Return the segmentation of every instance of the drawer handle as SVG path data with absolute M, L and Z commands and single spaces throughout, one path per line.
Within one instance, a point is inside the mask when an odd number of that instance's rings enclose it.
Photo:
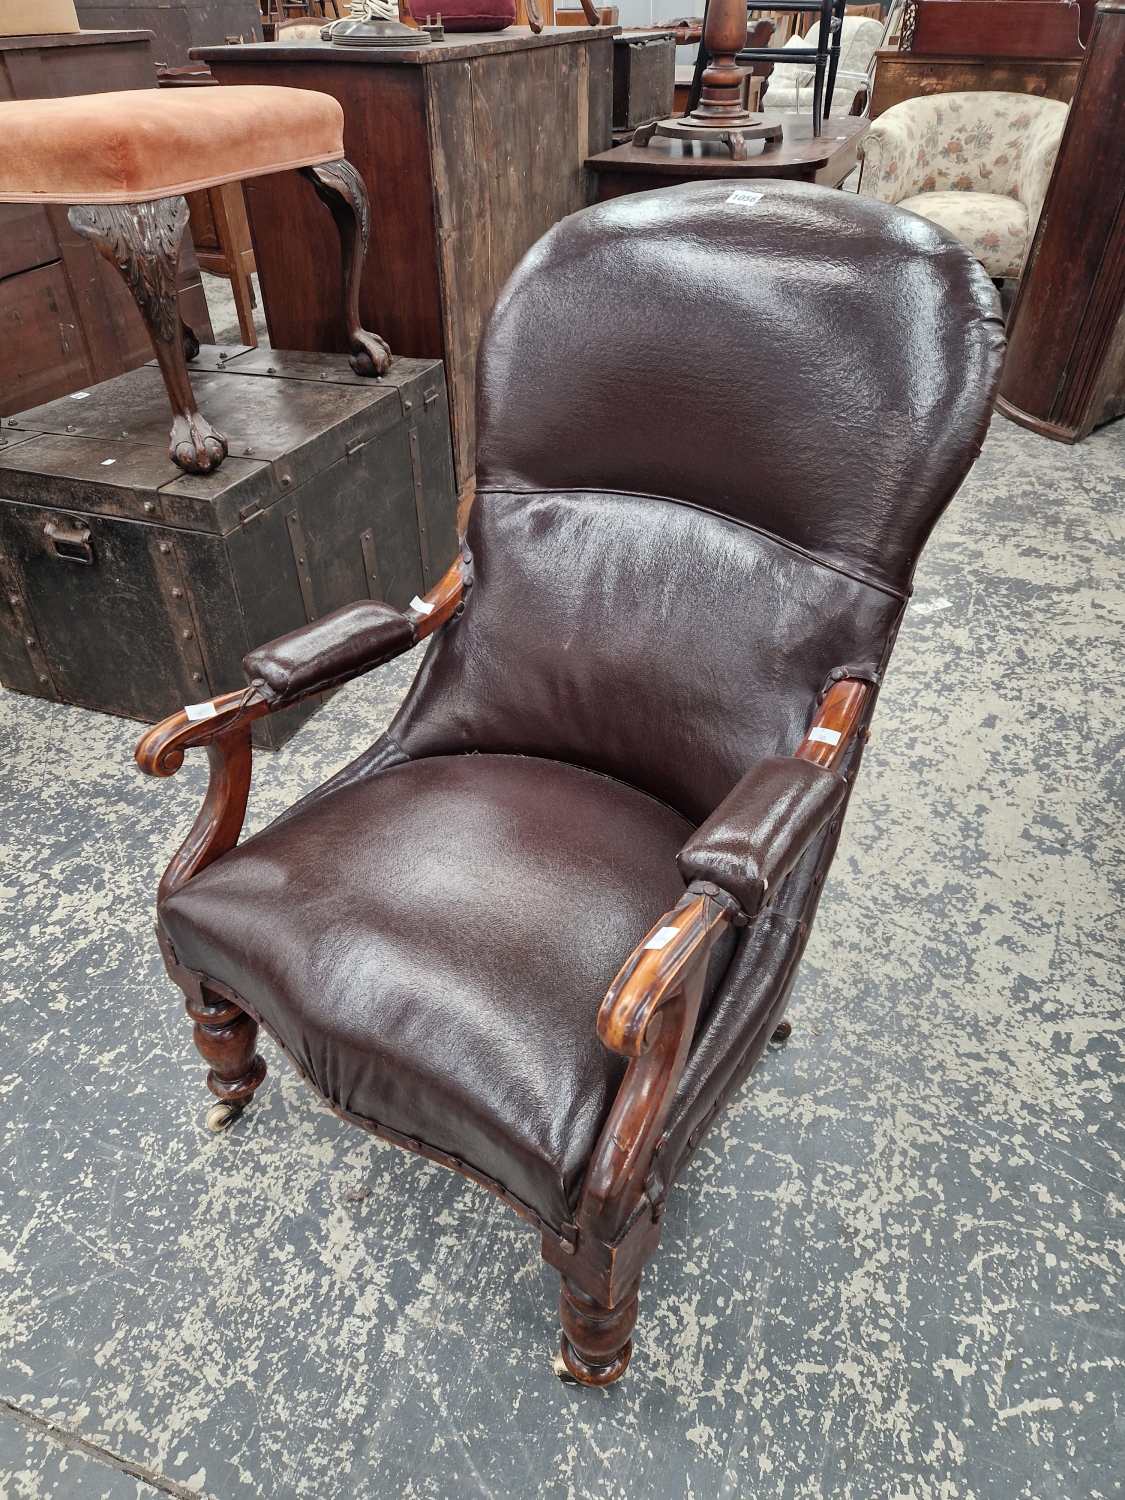
M 93 549 L 90 543 L 90 530 L 86 528 L 70 530 L 57 526 L 53 523 L 47 523 L 44 528 L 44 532 L 50 544 L 52 554 L 57 559 L 84 565 L 92 565 L 94 561 Z

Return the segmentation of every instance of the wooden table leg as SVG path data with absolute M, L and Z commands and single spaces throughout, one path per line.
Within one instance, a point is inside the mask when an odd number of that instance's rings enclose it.
M 365 376 L 383 375 L 390 367 L 391 353 L 389 347 L 378 335 L 364 330 L 360 322 L 359 303 L 360 284 L 370 231 L 370 207 L 364 180 L 351 164 L 342 160 L 299 169 L 302 176 L 309 180 L 333 216 L 341 243 L 345 328 L 351 353 L 349 361 L 355 373 Z
M 70 207 L 68 217 L 73 228 L 92 243 L 96 250 L 118 269 L 131 291 L 150 336 L 173 412 L 169 456 L 178 466 L 190 472 L 205 473 L 217 468 L 227 453 L 227 440 L 200 414 L 188 376 L 177 291 L 177 275 L 183 231 L 188 221 L 188 209 L 183 195 L 144 203 L 81 205 Z
M 238 180 L 210 189 L 210 206 L 220 251 L 227 266 L 233 294 L 242 342 L 249 347 L 257 347 L 258 343 L 253 317 L 253 305 L 250 275 L 256 269 L 242 185 Z

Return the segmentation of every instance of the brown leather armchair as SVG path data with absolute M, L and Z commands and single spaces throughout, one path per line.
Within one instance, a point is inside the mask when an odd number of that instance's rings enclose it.
M 561 1272 L 562 1361 L 578 1381 L 608 1384 L 626 1369 L 642 1266 L 657 1246 L 669 1186 L 782 1022 L 923 542 L 980 451 L 1004 345 L 995 292 L 979 264 L 944 230 L 878 203 L 800 184 L 758 181 L 751 205 L 719 181 L 619 199 L 566 218 L 524 257 L 491 313 L 478 364 L 478 482 L 466 545 L 442 583 L 405 613 L 363 601 L 247 656 L 248 689 L 165 720 L 137 748 L 144 771 L 172 775 L 188 746 L 207 746 L 212 778 L 202 814 L 160 885 L 158 934 L 170 976 L 183 988 L 212 1091 L 236 1112 L 266 1074 L 254 1044 L 262 1024 L 308 1083 L 342 1118 L 461 1172 L 500 1196 L 541 1232 L 543 1257 Z M 429 634 L 434 640 L 392 727 L 354 762 L 238 848 L 250 776 L 250 721 L 371 669 Z

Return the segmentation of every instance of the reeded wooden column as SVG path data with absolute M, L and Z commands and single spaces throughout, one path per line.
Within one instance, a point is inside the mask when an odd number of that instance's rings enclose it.
M 1125 133 L 1125 0 L 1105 0 L 1098 5 L 1085 59 L 1032 246 L 1008 321 L 1008 352 L 1001 376 L 998 409 L 1010 418 L 1054 440 L 1071 443 L 1079 441 L 1099 425 L 1125 413 Z

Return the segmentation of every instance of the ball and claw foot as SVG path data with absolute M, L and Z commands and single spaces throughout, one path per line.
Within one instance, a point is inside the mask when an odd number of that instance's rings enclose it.
M 390 367 L 392 355 L 388 345 L 377 335 L 361 330 L 355 335 L 355 344 L 349 358 L 349 364 L 357 375 L 370 378 L 385 375 Z
M 176 415 L 171 430 L 169 456 L 180 468 L 191 473 L 208 473 L 219 466 L 227 455 L 228 447 L 226 438 L 220 433 L 198 412 L 191 415 Z
M 209 1108 L 205 1117 L 205 1123 L 208 1130 L 214 1133 L 219 1133 L 230 1127 L 241 1115 L 245 1106 L 237 1102 L 224 1100 L 215 1103 Z
M 790 1022 L 786 1020 L 782 1020 L 778 1024 L 772 1034 L 772 1040 L 776 1042 L 782 1042 L 788 1039 L 792 1032 L 792 1026 Z

